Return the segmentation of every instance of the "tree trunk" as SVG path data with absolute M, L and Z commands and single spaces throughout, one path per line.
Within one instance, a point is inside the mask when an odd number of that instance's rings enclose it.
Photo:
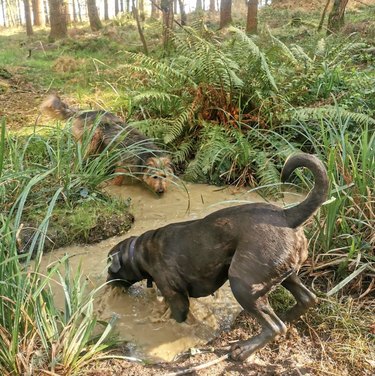
M 124 0 L 119 0 L 119 8 L 121 13 L 125 12 L 124 11 Z
M 119 12 L 119 0 L 115 0 L 115 16 L 117 16 Z
M 2 14 L 3 26 L 6 27 L 7 25 L 7 20 L 5 6 L 5 0 L 1 0 L 1 8 Z
M 160 5 L 162 11 L 163 17 L 163 46 L 165 50 L 167 50 L 169 46 L 170 38 L 170 30 L 172 29 L 173 21 L 173 0 L 161 0 Z
M 203 7 L 202 9 L 202 0 L 196 0 L 196 5 L 195 10 L 198 11 L 202 11 Z
M 87 0 L 87 6 L 88 14 L 90 25 L 91 30 L 93 31 L 97 31 L 101 29 L 102 28 L 102 24 L 99 17 L 97 5 L 96 7 L 96 0 Z
M 322 14 L 318 28 L 318 31 L 322 31 L 321 30 L 323 26 L 324 21 L 326 14 L 327 11 L 330 3 L 331 1 L 332 0 L 327 0 Z
M 161 3 L 157 0 L 151 0 L 151 18 L 154 19 L 158 19 L 160 14 L 159 15 L 159 10 L 156 5 L 158 5 Z
M 104 20 L 107 20 L 105 21 L 109 20 L 108 5 L 108 0 L 104 0 Z
M 247 25 L 246 23 L 246 32 L 252 34 L 256 34 L 257 32 L 257 16 L 258 4 L 258 0 L 248 0 Z
M 180 11 L 181 17 L 181 25 L 183 26 L 187 25 L 187 16 L 185 10 L 184 4 L 184 0 L 178 0 L 179 4 Z
M 49 40 L 54 41 L 57 39 L 62 39 L 67 37 L 67 6 L 64 0 L 49 0 L 50 19 L 51 31 L 50 29 Z
M 135 5 L 135 0 L 132 0 L 132 8 L 134 17 L 136 21 L 137 26 L 141 41 L 143 45 L 145 55 L 148 55 L 148 50 L 146 40 L 141 26 L 140 17 L 138 13 L 138 10 Z
M 31 17 L 31 13 L 29 0 L 23 0 L 24 4 L 24 8 L 26 25 L 26 30 L 27 36 L 29 36 L 33 35 L 33 31 Z
M 77 0 L 78 14 L 79 21 L 82 23 L 82 13 L 81 4 L 79 0 Z
M 34 25 L 36 26 L 40 26 L 44 25 L 44 12 L 43 5 L 41 1 L 42 0 L 32 0 L 32 8 Z
M 209 12 L 214 13 L 216 11 L 215 4 L 215 0 L 210 0 L 209 5 Z
M 41 0 L 43 1 L 43 5 L 45 20 L 45 24 L 48 25 L 50 24 L 49 15 L 49 7 L 48 0 Z
M 138 0 L 139 6 L 139 15 L 140 21 L 144 22 L 145 20 L 145 13 L 144 4 L 144 0 Z
M 72 4 L 73 18 L 73 22 L 76 23 L 78 19 L 77 18 L 76 2 L 76 0 L 72 0 Z
M 348 0 L 334 0 L 333 5 L 333 7 L 330 14 L 329 13 L 328 21 L 328 25 L 327 34 L 332 34 L 330 33 L 335 32 L 339 31 L 344 24 L 344 18 L 346 6 L 348 2 Z
M 232 4 L 231 0 L 221 0 L 220 15 L 220 28 L 223 28 L 229 25 L 232 21 L 231 12 L 231 8 Z

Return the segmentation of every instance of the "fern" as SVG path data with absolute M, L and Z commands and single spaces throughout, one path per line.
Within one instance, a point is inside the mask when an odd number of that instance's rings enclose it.
M 328 118 L 334 120 L 336 120 L 340 118 L 344 121 L 351 121 L 356 123 L 361 126 L 368 125 L 375 125 L 375 119 L 366 114 L 360 113 L 356 113 L 337 106 L 323 106 L 325 107 L 310 108 L 306 108 L 294 109 L 289 112 L 289 118 L 298 121 L 303 122 L 309 120 L 320 120 L 323 118 Z

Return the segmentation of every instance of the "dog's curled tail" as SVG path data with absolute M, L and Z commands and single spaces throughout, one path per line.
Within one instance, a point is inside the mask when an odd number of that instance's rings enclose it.
M 51 94 L 43 101 L 40 107 L 40 111 L 44 114 L 54 119 L 61 120 L 66 120 L 70 118 L 76 114 L 76 110 L 72 109 L 57 96 L 58 95 Z
M 281 181 L 285 183 L 296 168 L 303 167 L 308 168 L 313 174 L 315 182 L 313 189 L 309 193 L 305 200 L 295 206 L 285 209 L 284 210 L 288 223 L 291 228 L 295 228 L 301 225 L 326 201 L 329 185 L 327 172 L 322 162 L 316 157 L 312 155 L 303 153 L 299 153 L 288 158 L 283 168 L 281 175 Z

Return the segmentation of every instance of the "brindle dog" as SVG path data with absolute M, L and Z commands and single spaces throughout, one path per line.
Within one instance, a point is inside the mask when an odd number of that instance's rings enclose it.
M 275 285 L 280 284 L 290 291 L 297 302 L 283 317 L 285 322 L 289 322 L 297 318 L 316 302 L 316 296 L 301 283 L 297 273 L 308 254 L 307 244 L 302 225 L 322 204 L 326 200 L 328 189 L 328 178 L 324 166 L 316 157 L 306 154 L 298 154 L 289 158 L 286 162 L 280 178 L 284 183 L 297 167 L 306 167 L 312 171 L 315 179 L 315 186 L 304 201 L 295 206 L 284 209 L 268 203 L 254 203 L 226 208 L 215 212 L 201 219 L 171 224 L 155 230 L 148 231 L 138 237 L 132 237 L 117 244 L 109 253 L 111 262 L 108 271 L 108 281 L 117 280 L 127 287 L 143 279 L 154 281 L 171 308 L 172 317 L 180 323 L 186 319 L 189 309 L 189 297 L 198 298 L 212 294 L 229 279 L 232 292 L 242 307 L 257 318 L 262 327 L 261 333 L 247 340 L 235 343 L 230 350 L 233 359 L 243 360 L 278 336 L 286 332 L 286 325 L 274 312 L 268 301 L 267 294 Z
M 106 149 L 110 145 L 126 150 L 130 145 L 136 145 L 137 152 L 130 156 L 125 153 L 123 158 L 118 162 L 114 172 L 123 173 L 130 173 L 135 176 L 142 175 L 142 181 L 156 193 L 161 194 L 165 192 L 173 172 L 170 158 L 162 151 L 149 139 L 134 128 L 128 125 L 120 118 L 112 113 L 100 110 L 92 111 L 79 111 L 70 107 L 65 103 L 56 95 L 50 95 L 41 105 L 41 112 L 54 119 L 63 120 L 72 119 L 72 133 L 77 142 L 81 142 L 84 134 L 92 132 L 90 143 L 86 155 L 99 153 Z M 121 185 L 124 179 L 124 175 L 119 175 L 111 181 L 117 185 Z

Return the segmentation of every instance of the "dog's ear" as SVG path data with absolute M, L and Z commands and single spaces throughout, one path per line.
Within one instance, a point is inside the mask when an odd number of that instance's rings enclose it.
M 120 256 L 120 252 L 116 252 L 114 253 L 109 255 L 110 262 L 111 262 L 109 266 L 109 272 L 115 274 L 113 273 L 117 273 L 121 268 Z
M 168 173 L 173 174 L 174 172 L 174 168 L 170 158 L 168 157 L 161 157 L 160 160 L 161 161 L 164 168 Z

